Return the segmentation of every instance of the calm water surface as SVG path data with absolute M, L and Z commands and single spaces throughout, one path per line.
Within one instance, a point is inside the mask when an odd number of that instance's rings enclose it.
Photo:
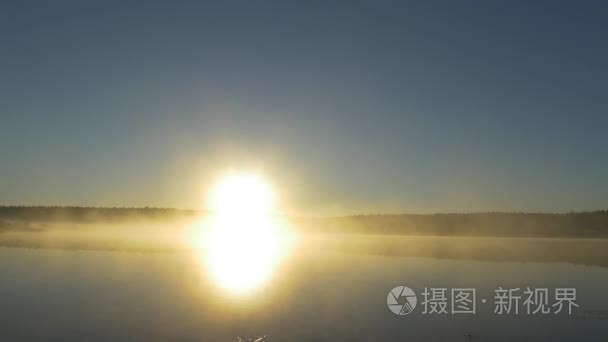
M 189 252 L 157 253 L 0 248 L 0 323 L 2 340 L 21 341 L 29 340 L 94 341 L 255 341 L 355 341 L 393 340 L 458 341 L 503 341 L 526 340 L 570 341 L 575 340 L 608 341 L 608 295 L 608 268 L 556 262 L 497 262 L 374 255 L 363 253 L 340 253 L 312 251 L 296 251 L 281 265 L 267 285 L 250 293 L 237 295 L 224 290 L 208 277 L 204 267 L 194 254 Z M 472 287 L 477 289 L 477 315 L 422 315 L 420 305 L 410 315 L 398 316 L 389 311 L 386 304 L 387 292 L 397 285 L 407 285 L 420 295 L 424 287 Z M 500 286 L 504 288 L 547 287 L 577 287 L 579 307 L 570 315 L 520 315 L 500 316 L 493 313 L 494 289 Z

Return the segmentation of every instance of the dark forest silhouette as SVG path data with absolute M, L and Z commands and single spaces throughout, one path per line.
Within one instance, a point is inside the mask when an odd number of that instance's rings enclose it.
M 608 210 L 587 212 L 576 212 L 559 214 L 543 213 L 503 213 L 499 212 L 451 214 L 395 214 L 363 215 L 323 218 L 291 218 L 297 228 L 306 232 L 339 234 L 343 233 L 362 234 L 412 235 L 431 236 L 485 236 L 508 237 L 578 237 L 583 238 L 608 237 Z M 135 220 L 168 221 L 193 218 L 207 214 L 201 211 L 160 208 L 107 208 L 85 207 L 52 207 L 2 206 L 0 210 L 0 229 L 25 229 L 33 223 L 49 223 L 72 222 L 85 223 L 118 222 Z

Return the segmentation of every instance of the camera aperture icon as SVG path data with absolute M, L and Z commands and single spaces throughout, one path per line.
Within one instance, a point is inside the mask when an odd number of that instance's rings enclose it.
M 406 286 L 397 286 L 390 291 L 387 296 L 387 305 L 390 310 L 395 314 L 400 315 L 406 315 L 412 312 L 415 308 L 417 304 L 417 296 L 413 290 Z

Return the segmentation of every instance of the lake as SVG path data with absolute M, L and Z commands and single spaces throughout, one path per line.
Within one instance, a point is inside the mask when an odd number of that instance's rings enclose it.
M 537 341 L 608 340 L 608 297 L 604 292 L 608 287 L 608 268 L 603 267 L 603 256 L 597 254 L 608 246 L 604 240 L 496 239 L 479 240 L 474 243 L 507 245 L 505 251 L 536 244 L 541 248 L 560 249 L 559 257 L 542 261 L 531 254 L 531 261 L 517 260 L 508 253 L 505 258 L 481 254 L 469 256 L 436 248 L 444 244 L 455 246 L 470 244 L 470 238 L 451 239 L 426 237 L 383 237 L 366 246 L 364 242 L 374 238 L 358 237 L 354 243 L 346 238 L 332 237 L 302 240 L 277 267 L 268 282 L 250 292 L 236 294 L 219 286 L 195 252 L 188 250 L 147 252 L 14 248 L 0 247 L 0 302 L 0 322 L 3 340 L 124 341 L 345 341 L 403 340 L 430 341 Z M 500 287 L 504 289 L 548 288 L 552 305 L 554 288 L 576 288 L 576 305 L 571 313 L 525 314 L 523 291 L 518 314 L 495 314 L 495 290 Z M 451 289 L 475 288 L 476 314 L 423 314 L 422 297 L 425 288 L 446 288 L 449 299 Z M 417 307 L 408 315 L 396 315 L 386 306 L 389 290 L 401 285 L 411 288 L 417 296 Z M 584 244 L 568 253 L 563 248 Z M 404 251 L 396 252 L 395 246 L 405 246 Z M 418 251 L 412 254 L 413 246 L 418 246 Z

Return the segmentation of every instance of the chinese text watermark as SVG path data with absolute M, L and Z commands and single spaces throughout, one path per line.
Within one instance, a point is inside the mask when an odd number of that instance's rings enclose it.
M 492 299 L 493 313 L 497 315 L 540 315 L 565 313 L 570 315 L 578 306 L 576 288 L 534 288 L 530 287 L 520 288 L 507 288 L 499 287 L 493 290 L 494 295 Z M 458 288 L 424 287 L 420 297 L 421 314 L 425 315 L 460 314 L 476 314 L 478 305 L 476 288 Z M 397 286 L 390 291 L 387 297 L 387 305 L 392 312 L 399 315 L 405 315 L 413 312 L 418 302 L 418 297 L 412 289 L 406 286 Z M 480 304 L 487 304 L 487 300 L 483 297 Z

